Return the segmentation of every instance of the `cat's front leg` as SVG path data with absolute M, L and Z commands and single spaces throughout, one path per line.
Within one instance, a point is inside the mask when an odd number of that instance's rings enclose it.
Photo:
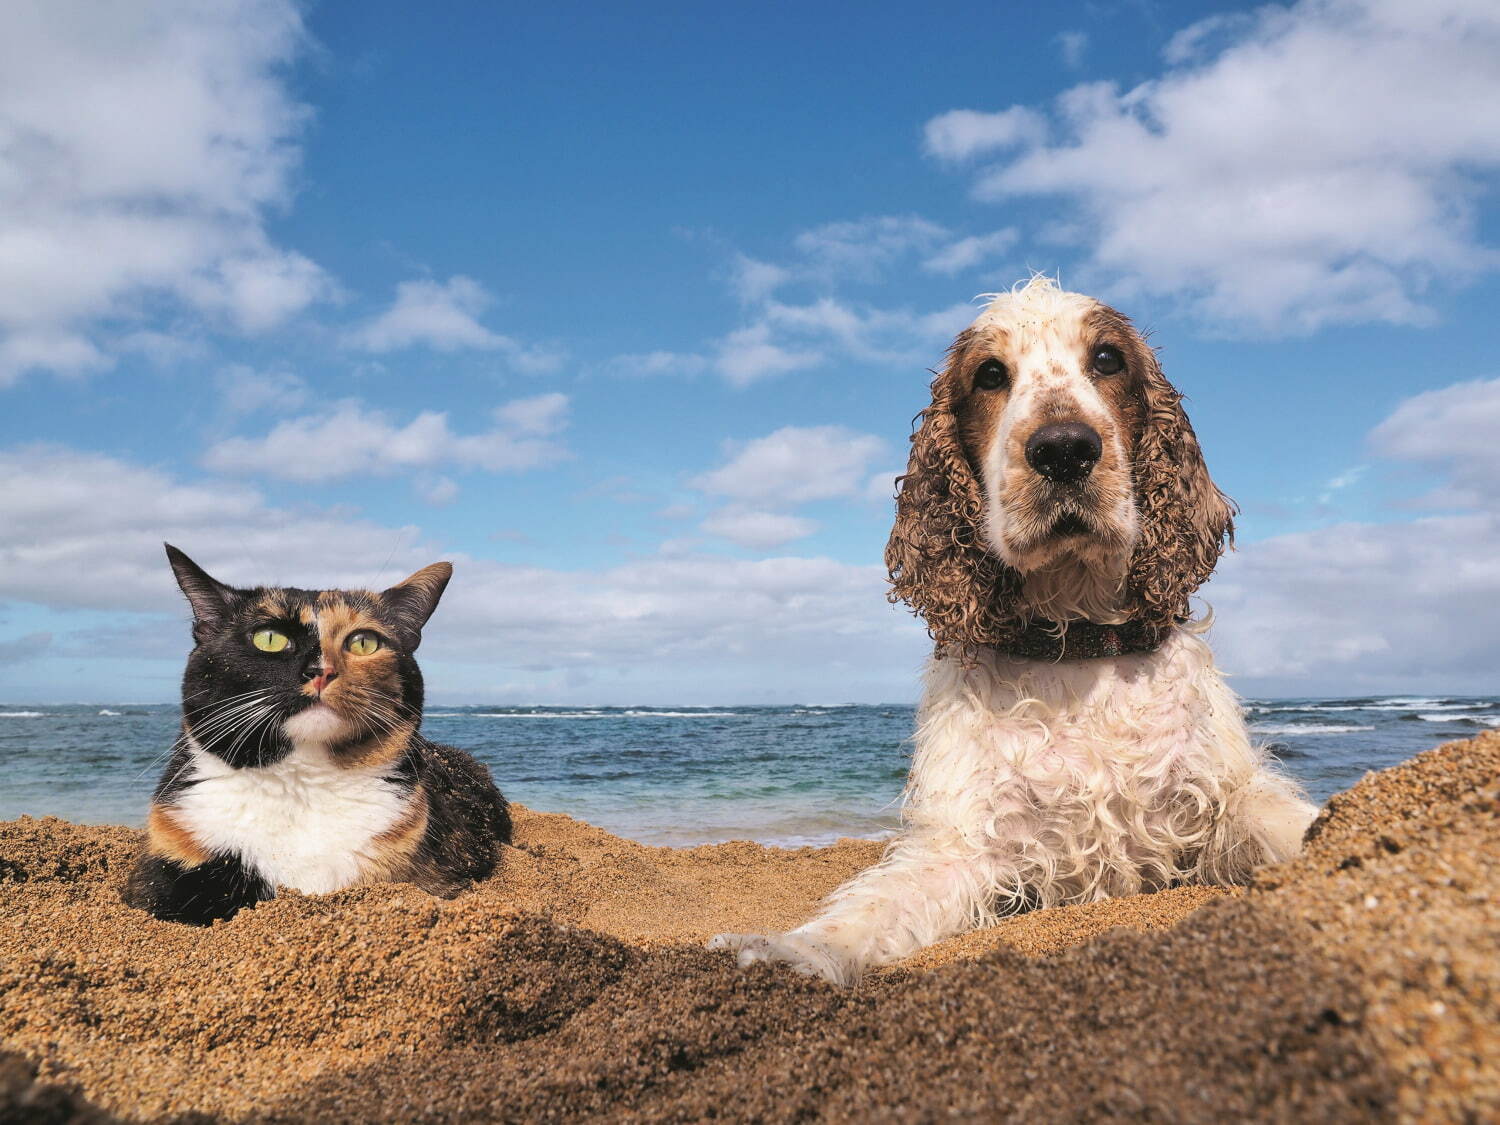
M 147 851 L 139 857 L 129 877 L 122 897 L 127 905 L 145 910 L 160 920 L 207 926 L 216 920 L 230 918 L 242 908 L 274 897 L 274 888 L 233 855 L 220 855 L 199 863 L 190 863 Z

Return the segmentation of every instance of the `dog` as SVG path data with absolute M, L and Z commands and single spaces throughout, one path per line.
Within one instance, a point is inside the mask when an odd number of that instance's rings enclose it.
M 914 433 L 907 473 L 898 480 L 897 515 L 886 553 L 892 595 L 924 618 L 935 647 L 926 671 L 900 830 L 879 862 L 834 891 L 813 919 L 783 934 L 720 934 L 709 947 L 734 951 L 741 966 L 768 960 L 844 985 L 937 941 L 1021 910 L 1092 901 L 1185 883 L 1243 884 L 1257 867 L 1295 855 L 1317 810 L 1249 738 L 1240 705 L 1222 677 L 1187 603 L 1232 539 L 1234 506 L 1212 482 L 1180 399 L 1142 335 L 1116 310 L 1040 276 L 995 297 L 953 343 Z

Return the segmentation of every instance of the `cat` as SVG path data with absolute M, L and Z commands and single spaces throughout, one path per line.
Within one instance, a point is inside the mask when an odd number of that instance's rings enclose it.
M 273 896 L 280 887 L 316 894 L 374 881 L 408 881 L 444 898 L 493 873 L 511 836 L 510 809 L 484 766 L 462 750 L 428 741 L 420 733 L 424 684 L 412 653 L 452 574 L 450 563 L 434 563 L 383 592 L 261 587 L 237 590 L 214 579 L 177 548 L 166 544 L 167 558 L 193 613 L 193 647 L 182 681 L 182 729 L 149 807 L 146 842 L 127 881 L 123 899 L 160 919 L 205 925 Z

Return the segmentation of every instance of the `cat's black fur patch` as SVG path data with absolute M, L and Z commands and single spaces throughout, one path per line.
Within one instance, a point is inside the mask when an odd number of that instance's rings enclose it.
M 454 891 L 469 882 L 490 876 L 496 866 L 495 839 L 509 843 L 513 834 L 508 805 L 491 782 L 487 769 L 470 755 L 451 746 L 429 742 L 419 736 L 420 752 L 414 755 L 421 785 L 429 801 L 429 823 L 420 848 L 422 858 L 441 882 L 449 884 Z M 427 887 L 435 893 L 447 893 L 435 887 Z
M 146 910 L 161 920 L 206 926 L 216 920 L 230 918 L 242 908 L 274 897 L 274 889 L 233 855 L 219 855 L 207 862 L 189 866 L 148 852 L 140 857 L 128 880 L 123 900 L 129 905 Z
M 270 770 L 266 778 L 288 778 L 281 764 L 298 751 L 295 735 L 313 756 L 285 766 L 297 773 L 310 768 L 361 786 L 348 819 L 336 803 L 330 823 L 346 834 L 366 833 L 362 845 L 331 857 L 305 845 L 293 853 L 300 864 L 342 858 L 359 869 L 357 877 L 336 876 L 337 886 L 386 878 L 411 881 L 435 894 L 450 894 L 492 873 L 512 832 L 508 807 L 485 767 L 466 753 L 422 738 L 423 680 L 413 655 L 452 570 L 436 563 L 383 593 L 282 587 L 232 588 L 210 577 L 177 549 L 167 547 L 173 570 L 192 606 L 194 646 L 183 676 L 183 730 L 153 796 L 147 843 L 127 886 L 126 901 L 167 920 L 206 923 L 276 894 L 271 875 L 287 849 L 262 828 L 241 832 L 256 810 L 232 802 L 263 800 L 259 781 L 242 788 L 229 780 L 248 770 Z M 380 808 L 403 810 L 383 830 L 367 829 L 359 806 L 370 792 Z M 290 886 L 315 882 L 306 875 L 284 875 Z M 375 638 L 371 652 L 353 644 L 361 636 Z M 286 806 L 271 805 L 272 812 L 284 818 Z M 241 841 L 226 850 L 223 840 Z

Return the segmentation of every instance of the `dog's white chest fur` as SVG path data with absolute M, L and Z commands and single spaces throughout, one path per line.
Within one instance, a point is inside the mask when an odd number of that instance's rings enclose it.
M 370 841 L 397 825 L 410 797 L 400 786 L 385 779 L 381 768 L 343 767 L 332 761 L 323 746 L 303 744 L 285 759 L 268 767 L 235 769 L 196 746 L 191 747 L 193 783 L 174 798 L 174 817 L 210 850 L 232 852 L 273 885 L 309 893 L 325 893 L 360 882 Z
M 783 960 L 836 982 L 854 981 L 868 966 L 889 963 L 925 945 L 1020 908 L 1084 902 L 1183 882 L 1241 883 L 1256 866 L 1293 855 L 1315 810 L 1249 740 L 1238 706 L 1201 639 L 1180 628 L 1154 653 L 1058 664 L 981 653 L 972 667 L 955 658 L 935 661 L 929 671 L 906 796 L 906 830 L 891 843 L 883 860 L 836 890 L 819 916 L 785 935 L 720 935 L 717 947 L 736 949 L 742 961 Z

